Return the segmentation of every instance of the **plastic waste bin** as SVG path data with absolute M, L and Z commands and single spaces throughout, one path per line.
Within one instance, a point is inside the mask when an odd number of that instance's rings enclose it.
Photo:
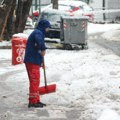
M 12 38 L 12 65 L 22 64 L 23 62 L 25 51 L 26 46 L 27 38 L 13 37 Z
M 88 17 L 84 16 L 86 17 L 83 16 L 79 17 L 74 16 L 76 17 L 69 17 L 65 16 L 67 17 L 61 17 L 61 30 L 60 37 L 61 41 L 63 44 L 65 49 L 73 49 L 71 48 L 77 45 L 81 47 L 83 49 L 87 47 L 87 42 L 88 34 L 87 30 L 88 22 Z

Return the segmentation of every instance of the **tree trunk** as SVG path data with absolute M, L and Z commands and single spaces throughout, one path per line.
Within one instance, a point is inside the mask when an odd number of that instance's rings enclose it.
M 15 27 L 15 31 L 13 32 L 18 33 L 23 32 L 23 30 L 24 30 L 28 15 L 29 15 L 30 8 L 32 4 L 32 0 L 19 0 L 18 3 L 18 5 L 16 13 L 16 18 Z
M 4 0 L 3 5 L 0 5 L 0 41 L 4 40 L 3 39 L 3 34 L 5 30 L 6 25 L 9 15 L 9 14 L 11 10 L 13 0 L 9 0 L 8 2 L 8 0 Z
M 16 4 L 16 0 L 13 0 L 12 7 L 8 18 L 6 28 L 4 34 L 4 39 L 6 40 L 10 40 L 11 36 L 12 38 L 14 28 L 15 18 L 15 12 Z
M 52 0 L 53 8 L 54 9 L 58 9 L 58 0 Z
M 15 31 L 13 32 L 18 33 L 21 25 L 22 19 L 22 14 L 23 8 L 23 4 L 22 0 L 18 0 L 18 4 L 16 12 L 16 16 L 15 27 Z
M 5 39 L 9 40 L 14 33 L 24 32 L 22 31 L 24 30 L 28 15 L 29 15 L 29 11 L 32 4 L 32 0 L 18 0 L 17 9 L 17 11 L 16 8 L 16 0 L 4 0 L 3 5 L 0 5 L 0 40 L 4 39 L 3 38 L 3 33 L 5 38 Z M 15 12 L 16 9 L 16 19 L 15 20 L 15 15 L 13 13 Z

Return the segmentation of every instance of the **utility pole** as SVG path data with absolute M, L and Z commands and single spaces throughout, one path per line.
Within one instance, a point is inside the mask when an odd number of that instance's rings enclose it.
M 105 0 L 103 0 L 103 10 L 107 9 L 104 7 L 106 7 L 105 4 Z M 104 12 L 103 14 L 103 16 L 104 22 L 106 20 L 106 16 Z
M 54 9 L 58 9 L 58 0 L 52 0 L 53 8 Z
M 37 0 L 35 0 L 35 9 L 36 11 L 38 6 L 37 5 Z
M 41 0 L 39 0 L 39 14 L 41 14 Z

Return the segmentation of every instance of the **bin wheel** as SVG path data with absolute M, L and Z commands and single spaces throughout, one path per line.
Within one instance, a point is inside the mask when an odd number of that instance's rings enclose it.
M 84 49 L 88 49 L 88 45 L 84 45 Z
M 81 45 L 83 51 L 84 48 L 84 45 Z
M 82 49 L 88 49 L 88 45 L 86 43 L 85 45 L 81 45 Z
M 72 45 L 68 44 L 64 44 L 63 47 L 65 50 L 72 50 Z

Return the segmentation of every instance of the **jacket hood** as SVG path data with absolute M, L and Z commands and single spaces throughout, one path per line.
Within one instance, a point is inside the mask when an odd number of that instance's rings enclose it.
M 38 23 L 38 24 L 36 28 L 42 31 L 45 36 L 46 31 L 44 30 L 47 28 L 51 28 L 51 25 L 49 21 L 47 20 L 40 20 Z

